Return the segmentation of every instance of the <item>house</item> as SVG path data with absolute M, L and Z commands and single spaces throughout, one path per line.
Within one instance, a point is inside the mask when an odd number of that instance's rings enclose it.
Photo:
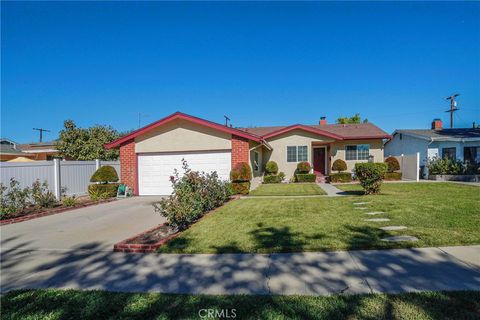
M 34 159 L 39 161 L 42 160 L 53 160 L 53 158 L 59 156 L 59 152 L 56 148 L 54 140 L 49 142 L 42 142 L 23 144 L 19 146 L 22 151 L 29 154 L 34 156 Z
M 216 170 L 221 178 L 228 179 L 231 168 L 240 162 L 248 162 L 251 166 L 254 177 L 259 179 L 263 175 L 265 163 L 271 160 L 278 162 L 279 170 L 286 174 L 287 178 L 293 176 L 298 162 L 307 161 L 313 164 L 313 171 L 318 175 L 329 175 L 332 162 L 340 158 L 346 161 L 349 170 L 353 169 L 355 163 L 371 161 L 383 162 L 383 140 L 390 137 L 387 133 L 370 123 L 365 124 L 329 125 L 323 117 L 317 125 L 305 125 L 297 124 L 289 126 L 245 128 L 234 128 L 178 112 L 137 130 L 105 146 L 109 148 L 120 148 L 121 181 L 134 188 L 136 195 L 162 195 L 171 193 L 171 184 L 169 179 L 175 169 L 179 169 L 182 159 L 186 160 L 191 169 L 208 172 Z
M 35 156 L 23 152 L 19 146 L 19 144 L 9 139 L 4 138 L 0 138 L 0 161 L 5 162 L 3 161 L 8 161 L 21 157 L 34 160 Z
M 456 159 L 463 161 L 480 163 L 480 128 L 466 128 L 444 129 L 440 119 L 434 119 L 431 125 L 431 129 L 403 129 L 395 130 L 390 140 L 385 143 L 385 156 L 398 156 L 402 154 L 409 154 L 420 153 L 420 162 L 424 177 L 428 174 L 425 169 L 427 159 L 438 157 Z

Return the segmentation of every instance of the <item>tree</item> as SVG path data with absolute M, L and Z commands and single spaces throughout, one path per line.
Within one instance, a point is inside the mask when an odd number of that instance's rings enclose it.
M 92 160 L 96 159 L 107 160 L 117 160 L 119 156 L 119 151 L 115 149 L 105 149 L 104 144 L 111 142 L 119 138 L 120 134 L 116 130 L 109 126 L 98 125 L 88 128 L 81 128 L 77 127 L 73 120 L 66 120 L 64 123 L 64 129 L 61 130 L 57 141 L 56 146 L 62 156 L 76 160 Z
M 368 119 L 365 118 L 362 122 L 359 112 L 358 114 L 357 112 L 354 116 L 350 117 L 343 117 L 337 118 L 336 123 L 339 124 L 358 124 L 363 122 L 364 123 L 368 123 Z

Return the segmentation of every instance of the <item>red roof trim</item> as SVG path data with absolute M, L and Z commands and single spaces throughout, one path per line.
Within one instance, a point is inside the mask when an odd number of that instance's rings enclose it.
M 317 129 L 299 124 L 295 124 L 295 125 L 290 126 L 274 131 L 263 136 L 264 140 L 287 132 L 298 129 L 306 131 L 312 133 L 332 138 L 338 140 L 343 140 L 345 139 L 341 136 L 337 135 L 323 130 Z
M 237 129 L 227 127 L 223 125 L 199 118 L 192 116 L 179 112 L 175 112 L 175 113 L 139 129 L 123 137 L 105 145 L 106 148 L 109 149 L 114 148 L 119 146 L 123 143 L 130 140 L 151 130 L 155 128 L 177 119 L 181 119 L 185 120 L 201 125 L 224 132 L 244 138 L 258 142 L 261 142 L 261 138 L 257 136 L 253 135 Z
M 391 139 L 392 137 L 393 136 L 386 134 L 388 135 L 376 136 L 362 136 L 348 137 L 344 137 L 344 140 L 361 140 L 378 139 Z

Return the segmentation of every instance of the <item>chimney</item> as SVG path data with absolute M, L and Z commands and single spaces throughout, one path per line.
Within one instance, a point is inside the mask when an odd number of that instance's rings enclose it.
M 321 116 L 323 117 L 320 117 L 319 125 L 326 125 L 327 123 L 326 117 L 325 116 Z
M 437 118 L 432 121 L 432 125 L 431 126 L 432 130 L 441 130 L 442 128 L 442 120 Z

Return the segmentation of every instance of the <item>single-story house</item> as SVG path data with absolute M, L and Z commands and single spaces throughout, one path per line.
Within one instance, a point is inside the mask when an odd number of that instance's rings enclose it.
M 401 129 L 395 130 L 390 140 L 385 143 L 384 149 L 385 157 L 405 155 L 420 153 L 420 165 L 425 167 L 427 159 L 439 157 L 443 158 L 446 157 L 463 161 L 480 163 L 480 128 L 473 127 L 471 128 L 462 128 L 444 129 L 441 119 L 434 119 L 430 129 Z M 424 176 L 428 173 L 424 170 Z
M 171 193 L 171 185 L 169 178 L 175 169 L 180 169 L 182 159 L 186 160 L 191 169 L 208 172 L 216 170 L 221 178 L 228 179 L 231 168 L 240 162 L 250 163 L 254 177 L 260 179 L 263 174 L 265 164 L 271 160 L 276 161 L 280 171 L 284 172 L 288 178 L 292 177 L 299 162 L 307 161 L 313 164 L 314 173 L 325 176 L 329 174 L 334 160 L 341 159 L 346 161 L 350 172 L 353 168 L 355 163 L 368 161 L 383 162 L 383 140 L 390 137 L 387 133 L 371 123 L 359 124 L 327 124 L 325 118 L 321 119 L 318 125 L 304 125 L 298 124 L 287 126 L 244 128 L 235 128 L 188 115 L 178 112 L 146 126 L 106 145 L 107 148 L 120 148 L 121 181 L 134 189 L 135 194 L 144 195 L 162 195 Z
M 15 142 L 9 139 L 4 138 L 0 138 L 0 161 L 2 162 L 6 161 L 10 161 L 20 157 L 22 157 L 30 159 L 35 160 L 35 155 L 29 154 L 23 152 L 18 143 Z
M 22 144 L 19 146 L 22 151 L 29 154 L 29 155 L 33 155 L 35 160 L 39 161 L 46 160 L 52 160 L 54 158 L 59 156 L 59 152 L 56 148 L 56 141 L 50 141 L 48 142 L 44 142 L 30 143 Z

